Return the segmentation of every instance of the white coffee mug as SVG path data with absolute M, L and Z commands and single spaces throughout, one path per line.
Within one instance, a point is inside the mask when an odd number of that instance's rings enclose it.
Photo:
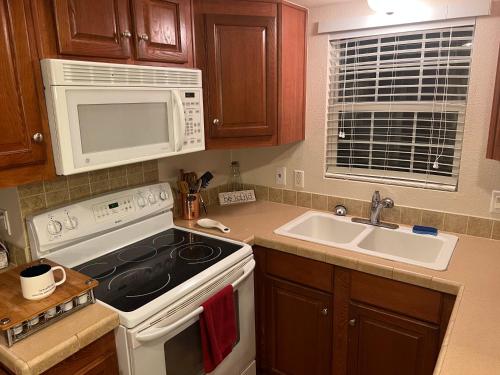
M 48 264 L 39 264 L 27 268 L 20 273 L 21 286 L 23 297 L 30 300 L 40 300 L 50 295 L 54 292 L 56 287 L 62 284 L 66 281 L 66 273 L 63 267 L 57 266 L 52 267 Z M 62 279 L 56 283 L 53 274 L 54 270 L 60 270 L 62 273 Z

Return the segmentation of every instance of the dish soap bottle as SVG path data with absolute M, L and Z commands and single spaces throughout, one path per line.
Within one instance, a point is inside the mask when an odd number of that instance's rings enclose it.
M 232 163 L 231 161 L 231 166 L 230 175 L 228 183 L 228 191 L 238 191 L 242 189 L 242 181 L 240 173 L 240 166 L 238 161 L 233 161 Z

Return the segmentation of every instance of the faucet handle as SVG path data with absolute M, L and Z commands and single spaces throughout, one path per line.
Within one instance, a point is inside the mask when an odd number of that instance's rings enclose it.
M 381 200 L 380 193 L 377 189 L 373 194 L 372 197 L 372 207 L 374 208 L 379 204 Z

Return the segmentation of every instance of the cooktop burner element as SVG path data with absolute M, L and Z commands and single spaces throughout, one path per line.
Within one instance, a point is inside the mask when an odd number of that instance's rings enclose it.
M 191 244 L 185 245 L 177 249 L 173 249 L 171 253 L 171 257 L 177 252 L 178 257 L 188 262 L 188 264 L 196 264 L 201 263 L 210 262 L 214 260 L 219 257 L 222 251 L 220 247 L 215 248 L 201 243 L 195 243 Z
M 74 269 L 98 280 L 100 284 L 94 291 L 97 298 L 121 311 L 128 312 L 133 311 L 148 303 L 240 249 L 239 245 L 174 228 L 165 231 L 75 267 Z
M 86 265 L 78 269 L 81 272 L 87 274 L 92 274 L 93 279 L 100 280 L 112 275 L 116 271 L 116 267 L 111 265 L 106 262 L 97 262 L 93 263 L 86 263 Z
M 118 254 L 117 257 L 120 261 L 125 262 L 132 262 L 139 263 L 147 260 L 152 258 L 156 256 L 158 252 L 157 249 L 152 246 L 136 246 L 127 248 Z

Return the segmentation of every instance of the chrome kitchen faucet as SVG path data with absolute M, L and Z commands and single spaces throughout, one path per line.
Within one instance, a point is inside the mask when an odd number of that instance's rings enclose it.
M 375 191 L 372 196 L 370 219 L 358 218 L 352 218 L 352 222 L 367 224 L 386 228 L 391 229 L 397 229 L 400 225 L 389 223 L 381 222 L 380 217 L 381 213 L 384 208 L 394 208 L 394 201 L 390 198 L 387 197 L 383 199 L 381 199 L 379 191 Z

